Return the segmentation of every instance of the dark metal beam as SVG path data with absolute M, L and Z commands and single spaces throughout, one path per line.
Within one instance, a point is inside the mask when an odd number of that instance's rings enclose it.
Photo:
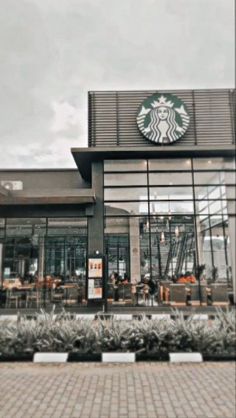
M 145 159 L 154 158 L 158 159 L 169 158 L 188 158 L 203 157 L 207 158 L 214 157 L 233 157 L 235 154 L 235 145 L 221 146 L 213 146 L 209 147 L 199 146 L 190 147 L 176 146 L 170 145 L 172 146 L 158 146 L 143 148 L 145 147 L 140 147 L 136 148 L 132 147 L 108 147 L 72 148 L 71 151 L 75 161 L 83 178 L 89 181 L 91 180 L 91 166 L 92 162 L 102 161 L 108 159 L 131 159 Z

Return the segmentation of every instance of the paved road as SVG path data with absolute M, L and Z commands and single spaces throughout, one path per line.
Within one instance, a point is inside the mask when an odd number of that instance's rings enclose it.
M 142 418 L 166 417 L 171 418 L 192 418 L 197 417 L 208 418 L 235 418 L 235 363 L 230 363 L 207 363 L 191 365 L 171 365 L 167 363 L 138 363 L 130 365 L 121 364 L 107 365 L 99 363 L 74 363 L 57 365 L 53 364 L 46 365 L 15 363 L 0 364 L 0 418 L 45 418 L 49 417 L 60 418 L 74 417 L 91 418 Z

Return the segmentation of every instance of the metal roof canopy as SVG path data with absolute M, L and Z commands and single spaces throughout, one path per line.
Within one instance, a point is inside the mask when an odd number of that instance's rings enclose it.
M 112 149 L 108 147 L 100 148 L 102 147 L 78 148 L 72 148 L 71 151 L 80 173 L 85 180 L 91 181 L 91 166 L 93 162 L 108 160 L 116 160 L 121 159 L 125 160 L 130 159 L 149 159 L 153 158 L 158 159 L 170 158 L 172 159 L 177 158 L 206 157 L 234 157 L 235 153 L 235 145 L 203 147 L 199 146 L 191 147 L 181 147 L 172 145 L 172 146 L 157 146 L 145 148 L 141 147 L 136 148 L 132 147 L 118 147 Z
M 27 191 L 18 191 L 4 189 L 9 193 L 5 195 L 1 193 L 0 196 L 0 205 L 16 205 L 20 204 L 29 205 L 35 204 L 39 205 L 48 204 L 90 204 L 96 201 L 95 191 L 92 189 L 80 189 L 70 190 L 72 189 L 64 190 L 55 190 Z

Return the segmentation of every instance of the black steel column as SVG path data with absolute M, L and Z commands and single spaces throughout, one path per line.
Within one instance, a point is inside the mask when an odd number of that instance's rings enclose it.
M 96 202 L 94 206 L 94 213 L 92 217 L 88 217 L 88 255 L 97 254 L 104 255 L 104 192 L 103 188 L 104 184 L 103 177 L 103 161 L 102 161 L 92 163 L 92 188 L 94 189 L 96 198 Z M 104 294 L 105 306 L 106 304 L 107 294 L 106 290 L 107 288 L 105 285 L 104 290 Z M 89 304 L 94 304 L 91 300 Z M 106 281 L 106 274 L 104 279 Z

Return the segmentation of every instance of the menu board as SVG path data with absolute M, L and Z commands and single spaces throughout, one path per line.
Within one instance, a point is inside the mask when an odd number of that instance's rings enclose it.
M 102 258 L 89 258 L 88 261 L 88 278 L 102 278 L 103 276 L 103 270 L 102 265 L 103 267 L 103 262 Z
M 88 299 L 102 299 L 103 295 L 103 258 L 98 256 L 99 257 L 93 257 L 93 256 L 88 258 L 88 264 L 87 293 Z
M 88 299 L 101 299 L 102 297 L 102 279 L 89 279 L 88 282 Z

